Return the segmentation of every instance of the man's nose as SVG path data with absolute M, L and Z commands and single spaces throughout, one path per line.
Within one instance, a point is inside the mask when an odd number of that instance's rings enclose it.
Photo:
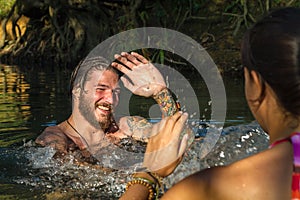
M 114 102 L 113 94 L 113 90 L 109 89 L 107 90 L 106 91 L 103 98 L 105 101 L 111 104 L 115 103 Z

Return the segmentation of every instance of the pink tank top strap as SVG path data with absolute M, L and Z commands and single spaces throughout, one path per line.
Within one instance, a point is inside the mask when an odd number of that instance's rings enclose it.
M 285 138 L 278 140 L 274 142 L 270 145 L 269 144 L 269 149 L 275 146 L 284 142 L 291 142 L 291 138 L 290 137 L 286 137 L 288 138 Z
M 290 136 L 293 147 L 294 153 L 294 170 L 292 180 L 292 200 L 300 200 L 300 133 L 294 133 Z
M 300 133 L 293 133 L 290 138 L 291 138 L 292 144 L 293 144 L 294 156 L 294 163 L 295 167 L 299 167 L 300 169 Z
M 300 200 L 300 173 L 293 172 L 292 181 L 292 200 Z
M 289 137 L 282 139 L 276 141 L 269 146 L 269 148 L 271 148 L 281 143 L 286 142 L 291 142 L 293 146 L 293 151 L 294 157 L 293 166 L 294 168 L 292 178 L 292 200 L 300 200 L 300 133 L 298 132 L 293 132 Z

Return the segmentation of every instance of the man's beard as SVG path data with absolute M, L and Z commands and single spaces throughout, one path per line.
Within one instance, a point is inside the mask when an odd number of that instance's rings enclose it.
M 97 129 L 101 128 L 104 132 L 110 125 L 111 123 L 112 114 L 111 113 L 105 116 L 103 114 L 102 118 L 98 120 L 95 115 L 96 105 L 92 102 L 91 102 L 86 98 L 84 97 L 87 95 L 81 95 L 79 106 L 79 111 L 82 115 L 87 121 L 88 122 Z

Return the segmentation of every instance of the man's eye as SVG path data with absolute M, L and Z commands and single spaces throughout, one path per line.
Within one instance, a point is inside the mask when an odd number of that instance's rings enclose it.
M 97 93 L 98 92 L 105 91 L 106 89 L 107 88 L 103 88 L 99 87 L 101 88 L 96 88 Z

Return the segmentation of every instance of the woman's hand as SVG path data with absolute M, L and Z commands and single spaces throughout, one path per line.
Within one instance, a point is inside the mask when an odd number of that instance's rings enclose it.
M 188 145 L 188 140 L 192 136 L 190 132 L 185 134 L 181 138 L 181 133 L 186 127 L 186 121 L 188 117 L 187 113 L 177 112 L 173 116 L 162 119 L 160 123 L 156 124 L 153 128 L 151 136 L 147 145 L 146 153 L 145 153 L 143 166 L 149 171 L 154 172 L 160 176 L 165 177 L 171 174 L 175 169 L 182 159 L 182 157 L 185 152 Z
M 166 87 L 166 84 L 163 77 L 157 68 L 141 55 L 132 51 L 131 54 L 122 51 L 121 55 L 116 54 L 115 59 L 121 63 L 113 62 L 111 65 L 126 75 L 121 77 L 121 79 L 124 84 L 124 86 L 128 89 L 134 94 L 141 96 L 148 97 L 155 95 L 159 92 Z

